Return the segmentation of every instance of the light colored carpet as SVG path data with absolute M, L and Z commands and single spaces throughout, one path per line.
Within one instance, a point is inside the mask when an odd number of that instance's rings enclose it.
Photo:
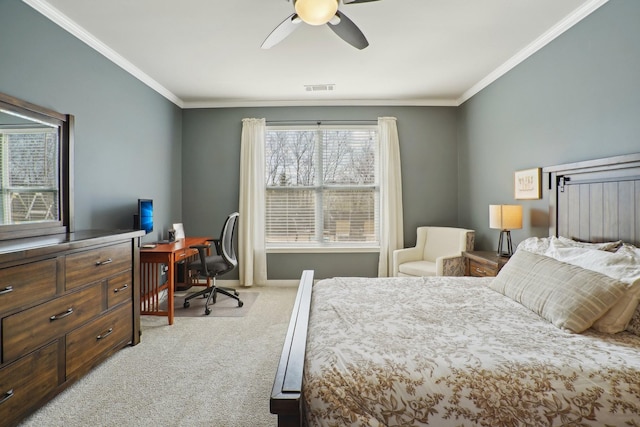
M 31 427 L 50 426 L 188 426 L 249 427 L 276 426 L 276 416 L 269 413 L 269 399 L 275 373 L 297 289 L 290 286 L 266 286 L 248 288 L 261 294 L 245 317 L 178 317 L 170 327 L 164 317 L 142 316 L 142 335 L 140 345 L 123 349 L 27 419 L 22 425 Z

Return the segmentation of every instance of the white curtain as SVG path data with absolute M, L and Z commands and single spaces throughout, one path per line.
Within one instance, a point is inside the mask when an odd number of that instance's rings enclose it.
M 238 231 L 239 261 L 239 276 L 240 284 L 247 286 L 267 283 L 265 239 L 264 233 L 265 227 L 265 219 L 264 176 L 265 160 L 264 156 L 266 124 L 265 119 L 244 118 L 243 123 L 241 140 L 239 222 Z
M 403 237 L 403 217 L 401 171 L 399 143 L 396 121 L 395 117 L 380 117 L 378 121 L 378 127 L 381 153 L 380 157 L 381 165 L 380 188 L 381 200 L 380 251 L 378 273 L 378 277 L 386 277 L 392 274 L 392 255 L 394 250 L 403 248 L 404 244 Z

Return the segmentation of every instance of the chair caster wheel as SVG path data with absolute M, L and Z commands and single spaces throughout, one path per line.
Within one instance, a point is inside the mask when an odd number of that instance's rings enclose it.
M 186 301 L 185 301 L 183 305 L 184 308 L 189 308 L 190 306 L 190 302 Z
M 236 289 L 234 292 L 235 297 L 236 296 L 240 295 L 239 294 L 239 293 Z
M 238 307 L 242 307 L 243 306 L 243 302 L 242 301 L 238 301 Z
M 205 308 L 205 315 L 209 315 L 211 312 L 212 311 L 208 308 Z

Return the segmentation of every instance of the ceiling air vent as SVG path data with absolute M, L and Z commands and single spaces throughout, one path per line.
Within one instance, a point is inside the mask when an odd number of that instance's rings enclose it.
M 311 85 L 304 85 L 305 89 L 307 92 L 326 91 L 332 91 L 334 90 L 335 84 L 315 84 Z

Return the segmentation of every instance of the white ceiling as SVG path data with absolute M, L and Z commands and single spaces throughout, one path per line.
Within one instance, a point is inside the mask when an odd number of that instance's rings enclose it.
M 184 108 L 234 106 L 318 105 L 459 105 L 609 0 L 387 0 L 358 4 L 340 5 L 340 10 L 360 27 L 371 46 L 359 51 L 346 43 L 325 26 L 315 27 L 304 24 L 282 42 L 269 50 L 260 49 L 260 45 L 273 28 L 293 12 L 293 3 L 283 0 L 23 0 L 176 104 Z M 308 92 L 304 85 L 335 84 L 335 90 Z

